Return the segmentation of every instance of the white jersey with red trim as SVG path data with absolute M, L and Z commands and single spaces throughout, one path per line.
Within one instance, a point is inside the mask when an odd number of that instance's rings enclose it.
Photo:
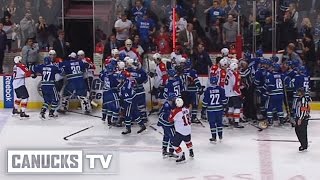
M 83 78 L 94 77 L 95 66 L 90 58 L 85 58 L 81 60 L 85 63 L 91 64 L 90 65 L 92 66 L 88 69 L 87 70 L 84 74 L 83 76 L 85 77 Z
M 229 69 L 227 70 L 227 74 L 225 82 L 225 87 L 224 85 L 226 97 L 230 97 L 239 96 L 241 95 L 240 87 L 241 83 L 241 79 L 240 72 L 238 71 L 233 71 Z
M 154 84 L 155 88 L 157 88 L 162 85 L 163 87 L 167 82 L 168 78 L 166 65 L 162 62 L 160 62 L 156 67 L 156 74 Z
M 25 79 L 26 77 L 30 77 L 31 75 L 31 71 L 29 71 L 27 67 L 25 67 L 27 66 L 21 63 L 17 64 L 15 64 L 13 68 L 13 88 L 16 89 L 24 85 L 25 85 Z
M 177 132 L 185 136 L 190 135 L 191 133 L 191 127 L 190 114 L 189 109 L 182 107 L 184 108 L 177 108 L 172 111 L 169 117 L 169 121 L 174 124 L 176 132 Z

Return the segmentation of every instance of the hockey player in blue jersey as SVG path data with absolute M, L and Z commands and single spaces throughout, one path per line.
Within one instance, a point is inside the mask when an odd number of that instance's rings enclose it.
M 44 100 L 40 114 L 40 118 L 44 120 L 45 118 L 46 120 L 45 114 L 48 108 L 49 110 L 49 117 L 51 118 L 55 117 L 55 114 L 54 114 L 58 107 L 59 99 L 59 95 L 55 85 L 55 78 L 56 74 L 60 74 L 62 72 L 61 71 L 57 66 L 53 65 L 53 60 L 49 57 L 45 57 L 44 60 L 44 64 L 36 65 L 34 66 L 32 70 L 34 74 L 33 77 L 36 77 L 36 74 L 41 74 L 42 76 L 41 85 L 41 89 Z
M 254 84 L 256 88 L 257 103 L 260 113 L 263 117 L 266 117 L 266 113 L 265 104 L 267 98 L 265 93 L 266 93 L 264 88 L 266 75 L 267 75 L 268 61 L 267 59 L 261 59 L 260 62 L 260 68 L 258 68 L 255 72 L 254 80 Z
M 216 142 L 216 134 L 218 134 L 219 139 L 222 140 L 223 136 L 222 137 L 223 131 L 223 126 L 222 122 L 224 107 L 227 103 L 227 100 L 225 94 L 225 90 L 216 84 L 219 82 L 217 77 L 214 76 L 210 78 L 210 85 L 206 90 L 204 93 L 204 99 L 203 97 L 202 107 L 206 109 L 211 131 L 212 138 L 208 139 L 212 142 Z
M 117 74 L 115 73 L 115 69 L 116 67 L 111 64 L 110 64 L 106 66 L 106 67 L 100 74 L 100 78 L 103 83 L 103 96 L 102 117 L 102 121 L 105 121 L 107 117 L 108 126 L 109 125 L 110 126 L 118 122 L 120 106 L 119 103 L 119 99 L 117 89 L 118 83 L 117 78 Z
M 63 62 L 59 64 L 59 67 L 62 68 L 62 69 L 66 76 L 67 80 L 67 84 L 64 92 L 63 97 L 62 107 L 64 111 L 68 111 L 68 102 L 70 97 L 72 96 L 76 96 L 80 101 L 82 110 L 86 113 L 90 113 L 91 108 L 89 100 L 86 96 L 87 96 L 87 88 L 86 83 L 83 77 L 83 73 L 90 67 L 90 64 L 86 63 L 85 64 L 82 60 L 76 59 L 76 55 L 75 53 L 71 53 L 70 55 L 70 59 Z
M 169 93 L 175 93 L 176 97 L 181 97 L 181 92 L 184 90 L 183 85 L 181 80 L 177 75 L 177 74 L 176 70 L 172 69 L 170 69 L 169 68 L 168 73 L 169 78 L 167 84 L 165 85 L 164 92 L 164 98 L 168 98 Z
M 283 75 L 280 73 L 281 69 L 280 64 L 274 64 L 273 67 L 269 67 L 269 72 L 266 77 L 265 87 L 268 97 L 266 105 L 267 111 L 267 118 L 270 126 L 271 125 L 273 124 L 273 115 L 274 109 L 277 113 L 277 116 L 279 120 L 281 125 L 284 123 L 283 118 L 284 120 L 283 103 L 284 99 L 283 82 Z
M 200 121 L 197 119 L 198 105 L 199 100 L 198 93 L 200 96 L 203 92 L 203 89 L 199 80 L 198 77 L 196 70 L 191 68 L 192 64 L 193 63 L 189 60 L 187 60 L 184 66 L 184 74 L 183 76 L 185 80 L 187 92 L 188 92 L 188 97 L 191 103 L 192 107 L 192 113 L 191 122 L 193 123 L 197 123 Z
M 135 81 L 134 91 L 136 92 L 136 101 L 138 108 L 139 112 L 141 113 L 141 117 L 142 121 L 147 122 L 147 118 L 146 101 L 146 95 L 145 90 L 143 85 L 148 82 L 148 76 L 146 72 L 142 67 L 140 63 L 136 60 L 132 60 L 132 58 L 128 63 L 129 67 L 126 69 L 130 74 L 131 79 Z
M 171 144 L 172 139 L 175 133 L 175 129 L 173 124 L 169 122 L 169 117 L 172 110 L 174 109 L 175 105 L 174 101 L 176 97 L 176 94 L 172 92 L 171 91 L 168 95 L 167 100 L 162 106 L 162 107 L 159 114 L 159 120 L 157 124 L 157 125 L 162 127 L 163 129 L 163 136 L 162 149 L 162 153 L 163 157 L 170 156 L 168 157 L 173 157 L 177 158 L 177 156 L 173 154 L 174 150 L 174 149 Z M 169 147 L 169 152 L 167 151 L 168 149 Z
M 293 91 L 293 104 L 292 106 L 293 112 L 297 112 L 296 111 L 297 101 L 299 98 L 298 91 L 300 88 L 304 88 L 304 93 L 305 97 L 310 99 L 309 88 L 309 83 L 310 79 L 308 75 L 307 76 L 306 68 L 303 66 L 299 66 L 301 67 L 297 67 L 297 72 L 291 83 L 292 83 Z M 296 117 L 296 114 L 294 113 L 293 116 Z
M 140 117 L 140 113 L 137 106 L 136 99 L 136 93 L 133 89 L 133 85 L 131 81 L 123 74 L 119 73 L 117 77 L 118 82 L 120 83 L 118 87 L 119 87 L 119 96 L 120 98 L 123 102 L 122 106 L 123 106 L 125 114 L 125 121 L 126 131 L 121 132 L 123 135 L 130 134 L 131 132 L 131 124 L 133 120 L 137 122 L 139 125 L 141 130 L 137 131 L 137 134 L 141 133 L 146 130 L 146 125 L 145 127 L 144 123 Z

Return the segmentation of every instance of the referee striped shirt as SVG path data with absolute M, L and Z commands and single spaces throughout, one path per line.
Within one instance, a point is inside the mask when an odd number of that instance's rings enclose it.
M 306 117 L 309 116 L 310 111 L 310 107 L 308 103 L 308 99 L 304 96 L 300 98 L 299 98 L 296 104 L 296 109 L 295 107 L 297 121 L 299 119 L 303 119 L 302 120 Z

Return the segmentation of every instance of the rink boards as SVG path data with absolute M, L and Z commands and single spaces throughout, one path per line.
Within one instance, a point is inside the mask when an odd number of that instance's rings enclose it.
M 0 77 L 0 108 L 11 108 L 13 107 L 14 99 L 14 91 L 11 83 L 12 79 L 10 75 L 7 75 Z M 26 86 L 28 90 L 30 96 L 29 99 L 28 108 L 33 109 L 37 109 L 41 108 L 43 100 L 41 94 L 39 87 L 41 79 L 41 77 L 38 77 L 34 79 L 32 78 L 27 78 L 26 81 Z M 93 81 L 92 86 L 92 91 L 90 94 L 91 98 L 96 102 L 100 104 L 102 103 L 102 92 L 103 85 L 101 81 L 99 80 L 98 76 L 96 76 Z M 148 104 L 150 107 L 150 94 L 148 93 L 150 90 L 150 85 L 148 81 L 144 86 L 146 91 L 146 95 Z M 312 102 L 311 105 L 311 109 L 314 110 L 320 110 L 320 102 Z M 208 77 L 199 77 L 200 81 L 203 86 L 206 86 L 207 84 Z M 72 101 L 71 105 L 71 109 L 73 107 L 77 107 L 77 101 Z M 151 87 L 153 84 L 153 82 L 151 78 Z

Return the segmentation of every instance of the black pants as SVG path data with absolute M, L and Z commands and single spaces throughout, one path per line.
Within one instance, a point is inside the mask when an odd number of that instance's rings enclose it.
M 307 128 L 308 124 L 308 120 L 303 120 L 301 124 L 302 125 L 297 125 L 296 123 L 295 130 L 296 134 L 300 143 L 303 148 L 307 148 L 308 146 Z
M 0 50 L 0 74 L 3 74 L 3 67 L 4 55 L 4 51 Z

